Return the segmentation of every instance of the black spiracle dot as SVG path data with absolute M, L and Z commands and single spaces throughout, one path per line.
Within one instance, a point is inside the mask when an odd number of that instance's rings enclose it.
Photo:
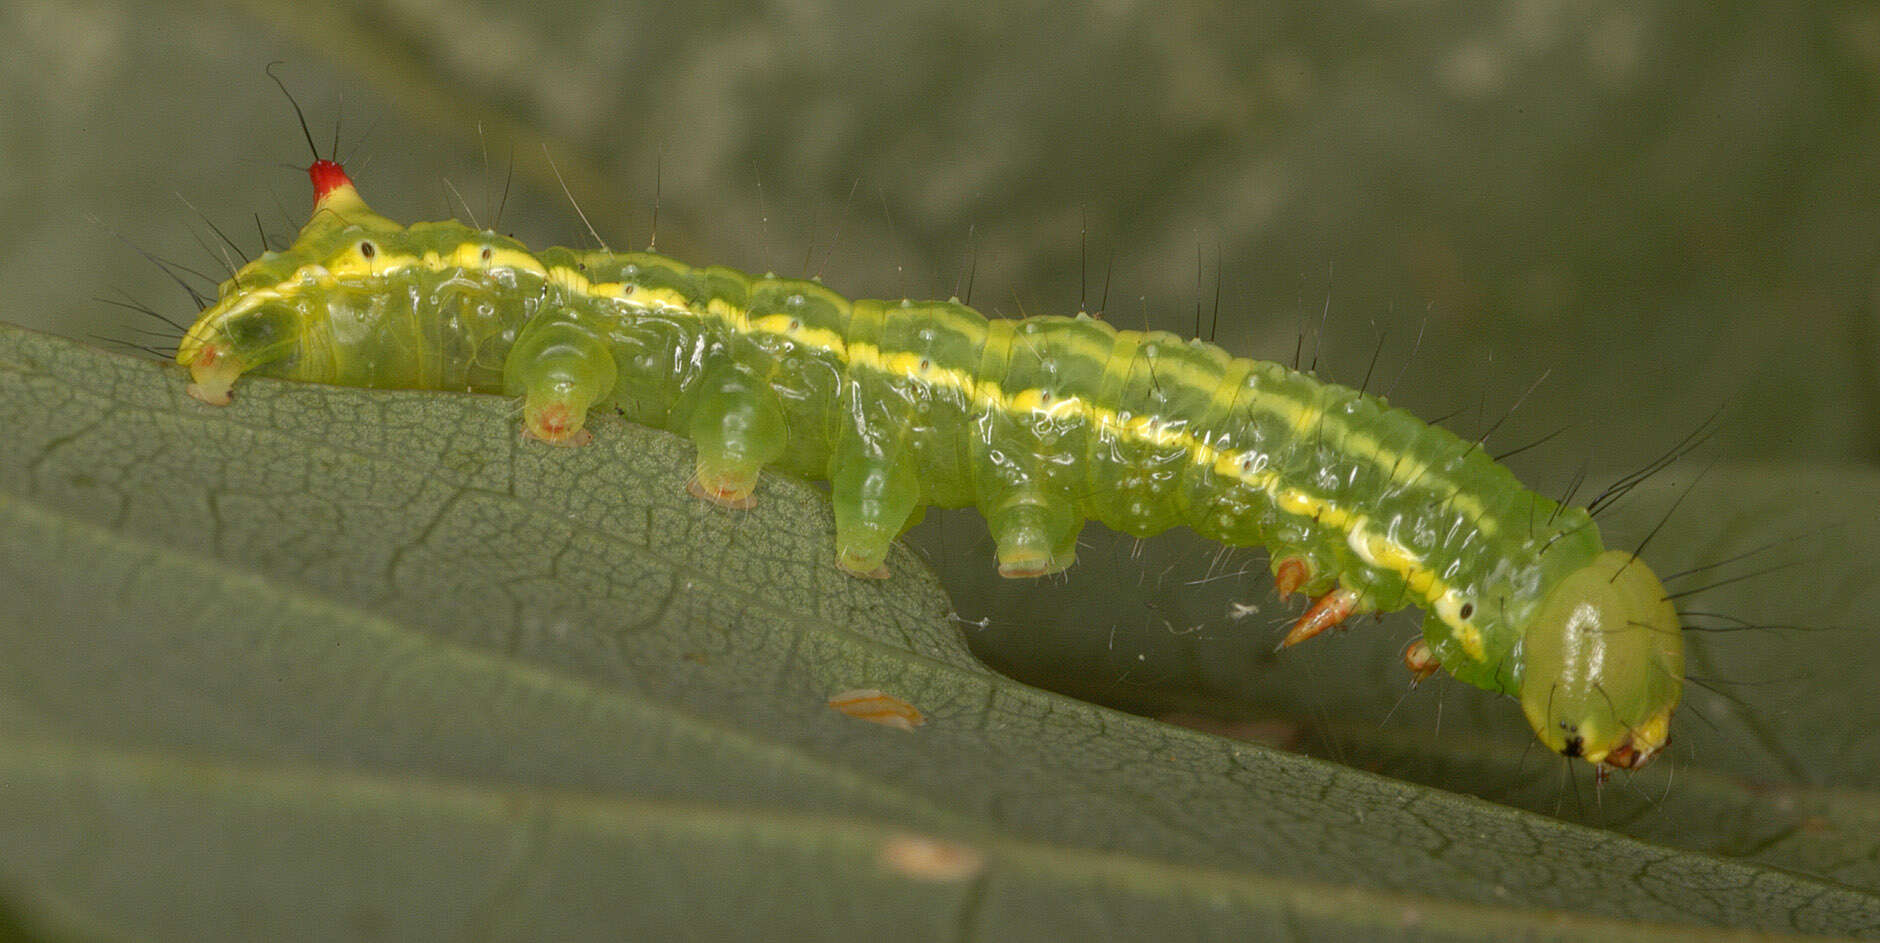
M 481 250 L 480 257 L 484 263 L 490 263 L 493 259 L 493 249 L 486 246 Z
M 1466 602 L 1459 608 L 1460 615 L 1463 619 L 1467 619 L 1473 616 L 1475 609 L 1473 602 Z
M 375 257 L 377 252 L 376 247 L 371 241 L 362 241 L 359 245 L 359 250 L 362 256 L 367 259 L 371 259 Z

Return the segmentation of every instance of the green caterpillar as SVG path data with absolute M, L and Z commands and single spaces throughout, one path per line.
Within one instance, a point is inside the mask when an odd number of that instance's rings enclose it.
M 1605 767 L 1639 768 L 1662 750 L 1683 685 L 1681 624 L 1656 576 L 1630 552 L 1605 550 L 1589 514 L 1531 492 L 1477 447 L 1366 394 L 1167 333 L 1120 330 L 1086 316 L 990 320 L 957 301 L 847 300 L 818 283 L 691 266 L 654 254 L 550 248 L 535 253 L 513 240 L 450 221 L 400 225 L 371 211 L 339 164 L 319 159 L 309 168 L 316 199 L 313 216 L 287 251 L 266 253 L 237 272 L 180 343 L 175 359 L 191 371 L 190 395 L 221 406 L 244 373 L 357 386 L 471 391 L 522 396 L 526 435 L 561 446 L 587 441 L 586 416 L 597 407 L 691 438 L 699 451 L 692 493 L 728 507 L 747 507 L 764 467 L 832 482 L 838 565 L 856 576 L 883 577 L 888 546 L 929 505 L 978 507 L 993 534 L 1002 575 L 1033 578 L 1069 567 L 1085 519 L 1142 537 L 1182 524 L 1225 545 L 1267 547 L 1281 596 L 1301 589 L 1316 598 L 1285 643 L 1307 639 L 1357 613 L 1420 606 L 1428 615 L 1404 661 L 1419 678 L 1442 668 L 1464 682 L 1518 697 L 1539 740 L 1557 752 Z

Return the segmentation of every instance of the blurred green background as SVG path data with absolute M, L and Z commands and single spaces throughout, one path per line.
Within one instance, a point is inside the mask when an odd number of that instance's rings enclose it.
M 850 296 L 969 295 L 988 314 L 1069 313 L 1088 305 L 1119 325 L 1207 333 L 1236 354 L 1316 364 L 1322 377 L 1388 391 L 1391 400 L 1503 451 L 1560 433 L 1510 462 L 1537 490 L 1557 494 L 1582 471 L 1596 487 L 1651 460 L 1716 414 L 1713 436 L 1606 524 L 1614 545 L 1634 544 L 1713 461 L 1648 554 L 1663 572 L 1802 536 L 1722 575 L 1791 566 L 1705 598 L 1705 607 L 1756 621 L 1851 629 L 1838 635 L 1750 633 L 1699 651 L 1693 671 L 1742 686 L 1691 695 L 1706 721 L 1682 723 L 1678 760 L 1752 778 L 1871 786 L 1880 751 L 1855 702 L 1846 730 L 1803 744 L 1795 733 L 1852 690 L 1871 699 L 1872 662 L 1833 654 L 1873 649 L 1869 552 L 1880 535 L 1869 476 L 1880 451 L 1878 315 L 1880 10 L 1868 4 L 1718 4 L 1702 2 L 954 3 L 793 2 L 614 5 L 383 0 L 349 5 L 29 0 L 0 6 L 0 317 L 62 334 L 128 339 L 154 324 L 97 300 L 123 293 L 187 321 L 192 305 L 133 245 L 210 274 L 223 265 L 211 221 L 244 247 L 292 233 L 307 211 L 306 149 L 291 111 L 262 68 L 275 59 L 325 148 L 335 135 L 368 200 L 395 219 L 477 215 L 535 245 L 589 240 L 543 155 L 552 154 L 574 200 L 615 248 L 656 244 L 681 259 L 821 277 Z M 939 515 L 916 534 L 981 652 L 1018 676 L 1147 713 L 1204 712 L 1337 759 L 1560 811 L 1560 769 L 1522 754 L 1525 731 L 1512 702 L 1436 683 L 1404 699 L 1396 657 L 1415 622 L 1399 619 L 1274 657 L 1278 625 L 1262 558 L 1171 536 L 1144 544 L 1092 536 L 1070 579 L 1011 585 L 993 577 L 990 542 L 971 516 Z M 1473 761 L 1481 735 L 1511 745 L 1500 779 L 1436 770 Z M 1399 754 L 1409 740 L 1435 744 L 1410 761 Z
M 1552 465 L 1632 466 L 1721 406 L 1729 409 L 1717 452 L 1732 457 L 1873 461 L 1880 452 L 1875 416 L 1876 141 L 1880 14 L 1865 4 L 1564 3 L 1124 4 L 713 3 L 546 7 L 491 3 L 155 4 L 36 0 L 6 5 L 0 107 L 7 214 L 0 275 L 10 319 L 74 334 L 123 331 L 123 315 L 90 299 L 114 288 L 181 312 L 180 296 L 108 233 L 211 272 L 218 265 L 194 243 L 207 219 L 251 243 L 254 212 L 277 235 L 304 217 L 306 152 L 291 113 L 261 68 L 277 58 L 325 147 L 345 99 L 340 142 L 374 201 L 397 217 L 465 215 L 445 181 L 484 213 L 514 153 L 518 176 L 502 224 L 532 242 L 586 238 L 540 157 L 546 143 L 594 224 L 613 245 L 644 245 L 658 196 L 660 246 L 688 259 L 815 274 L 851 294 L 947 295 L 972 272 L 972 300 L 997 314 L 1069 312 L 1108 286 L 1110 320 L 1191 332 L 1197 296 L 1211 328 L 1218 258 L 1219 341 L 1241 354 L 1290 360 L 1302 331 L 1327 375 L 1359 382 L 1374 352 L 1403 404 L 1468 431 L 1485 425 L 1539 377 L 1546 381 L 1499 439 L 1579 421 L 1587 427 L 1526 464 L 1541 478 Z

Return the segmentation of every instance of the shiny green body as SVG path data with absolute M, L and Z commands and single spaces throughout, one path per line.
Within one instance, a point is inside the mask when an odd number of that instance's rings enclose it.
M 655 254 L 528 248 L 452 221 L 401 226 L 368 210 L 349 182 L 327 193 L 295 246 L 243 268 L 178 349 L 202 399 L 222 403 L 242 372 L 360 386 L 462 390 L 523 396 L 528 433 L 552 443 L 580 442 L 590 411 L 599 408 L 692 438 L 700 450 L 696 494 L 731 505 L 748 502 L 763 467 L 832 481 L 840 565 L 859 575 L 880 575 L 889 543 L 925 505 L 977 506 L 992 530 L 1006 575 L 1035 576 L 1068 567 L 1086 518 L 1139 537 L 1182 525 L 1229 546 L 1266 546 L 1275 561 L 1303 562 L 1307 593 L 1348 592 L 1357 612 L 1419 606 L 1428 613 L 1423 639 L 1441 666 L 1464 681 L 1541 704 L 1548 725 L 1563 694 L 1553 679 L 1592 645 L 1676 678 L 1683 668 L 1675 614 L 1635 612 L 1534 661 L 1527 656 L 1537 614 L 1563 605 L 1553 591 L 1603 558 L 1599 533 L 1585 513 L 1530 492 L 1476 446 L 1368 395 L 1169 334 L 1119 330 L 1090 317 L 989 320 L 958 302 L 849 300 L 812 281 L 758 277 L 720 267 L 695 268 Z M 1609 730 L 1592 746 L 1540 732 L 1553 748 L 1599 761 L 1618 748 L 1656 752 L 1678 693 L 1658 686 L 1634 699 L 1593 679 L 1566 721 Z M 1653 743 L 1632 743 L 1654 723 Z

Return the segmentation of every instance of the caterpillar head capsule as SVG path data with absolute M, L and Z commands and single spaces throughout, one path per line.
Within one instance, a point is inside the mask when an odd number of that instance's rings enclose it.
M 1644 766 L 1661 751 L 1668 739 L 1670 719 L 1683 693 L 1684 655 L 1680 621 L 1658 578 L 1629 551 L 1605 551 L 1584 567 L 1564 577 L 1540 605 L 1524 636 L 1523 676 L 1518 697 L 1538 738 L 1552 750 L 1606 767 L 1632 769 Z

